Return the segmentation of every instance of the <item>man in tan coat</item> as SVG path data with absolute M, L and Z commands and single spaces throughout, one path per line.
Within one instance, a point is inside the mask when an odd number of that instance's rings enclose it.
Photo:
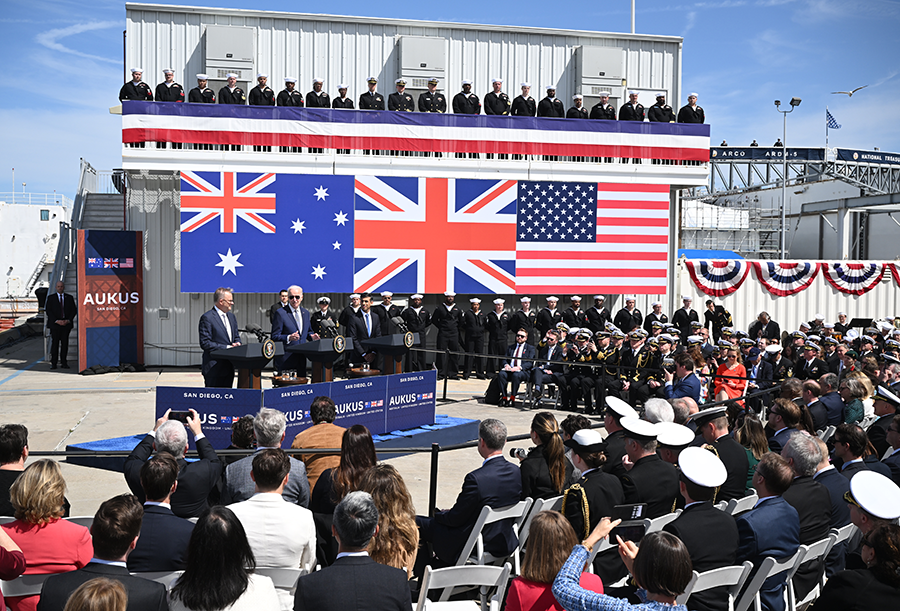
M 345 428 L 333 424 L 336 416 L 336 409 L 333 400 L 326 396 L 319 396 L 313 400 L 310 410 L 310 415 L 314 425 L 296 435 L 291 446 L 294 449 L 332 448 L 340 449 Z M 313 490 L 319 477 L 325 470 L 335 468 L 340 464 L 340 451 L 333 454 L 303 454 L 299 456 L 306 466 L 310 489 Z

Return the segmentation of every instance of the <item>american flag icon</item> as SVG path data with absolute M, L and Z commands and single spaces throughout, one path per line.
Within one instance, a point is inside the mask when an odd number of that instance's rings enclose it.
M 121 260 L 120 258 L 120 263 L 119 267 L 122 268 L 133 268 L 134 266 L 134 259 L 132 258 L 122 258 Z

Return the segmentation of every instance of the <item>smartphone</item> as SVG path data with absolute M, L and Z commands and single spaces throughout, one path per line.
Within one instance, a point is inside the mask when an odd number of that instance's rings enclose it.
M 191 415 L 190 411 L 171 411 L 168 416 L 169 420 L 173 420 L 187 424 L 187 420 Z
M 614 520 L 619 519 L 623 522 L 636 521 L 644 520 L 645 516 L 647 503 L 639 503 L 637 504 L 626 504 L 614 506 L 612 518 Z
M 622 521 L 610 534 L 610 541 L 615 542 L 617 535 L 624 540 L 639 543 L 644 535 L 644 530 L 643 520 L 646 513 L 647 503 L 641 503 L 637 504 L 630 504 L 618 505 L 613 508 L 613 519 L 621 519 Z

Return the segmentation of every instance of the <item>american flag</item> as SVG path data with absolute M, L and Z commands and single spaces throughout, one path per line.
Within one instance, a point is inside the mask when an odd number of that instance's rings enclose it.
M 133 269 L 134 265 L 134 259 L 129 257 L 130 258 L 124 258 L 120 259 L 120 268 L 129 269 Z
M 522 181 L 518 185 L 518 203 L 516 245 L 516 293 L 582 292 L 619 293 L 664 293 L 666 289 L 666 264 L 669 228 L 669 185 Z
M 275 225 L 261 216 L 276 213 L 276 198 L 274 193 L 263 193 L 259 192 L 275 181 L 276 177 L 275 173 L 251 174 L 232 172 L 222 172 L 212 176 L 189 171 L 181 171 L 181 211 L 195 213 L 181 223 L 181 232 L 190 233 L 212 221 L 218 220 L 221 233 L 235 233 L 238 229 L 238 219 L 245 221 L 263 233 L 275 233 Z

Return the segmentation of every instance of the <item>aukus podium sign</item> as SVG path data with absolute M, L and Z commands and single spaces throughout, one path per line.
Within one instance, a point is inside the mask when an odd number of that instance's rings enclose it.
M 200 416 L 204 432 L 215 448 L 222 449 L 230 445 L 232 424 L 244 415 L 255 415 L 261 406 L 276 409 L 285 413 L 287 421 L 286 442 L 303 430 L 311 426 L 310 407 L 316 396 L 330 396 L 335 403 L 337 414 L 335 424 L 346 427 L 356 424 L 363 424 L 374 434 L 381 434 L 435 423 L 435 406 L 436 370 L 418 372 L 268 389 L 262 391 L 249 389 L 222 389 L 187 387 L 158 387 L 156 393 L 156 418 L 160 417 L 168 409 L 175 411 L 196 410 Z

